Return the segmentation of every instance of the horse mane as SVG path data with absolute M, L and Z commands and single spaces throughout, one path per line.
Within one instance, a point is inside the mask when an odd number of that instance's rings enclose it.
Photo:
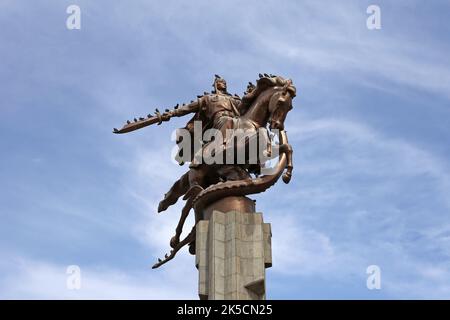
M 285 79 L 280 76 L 272 76 L 274 75 L 269 76 L 265 75 L 262 78 L 260 74 L 260 78 L 256 81 L 256 85 L 255 89 L 248 93 L 243 96 L 241 100 L 242 106 L 246 109 L 254 102 L 259 95 L 271 87 L 282 86 L 288 85 L 290 80 Z

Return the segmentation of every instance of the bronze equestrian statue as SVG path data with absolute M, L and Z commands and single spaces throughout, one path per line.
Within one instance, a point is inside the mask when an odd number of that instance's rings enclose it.
M 173 117 L 178 117 L 193 113 L 194 115 L 183 129 L 189 133 L 191 153 L 189 159 L 178 153 L 177 160 L 182 166 L 186 160 L 190 161 L 189 170 L 176 181 L 159 204 L 158 212 L 164 211 L 182 196 L 186 201 L 177 227 L 175 236 L 171 238 L 170 244 L 173 249 L 152 267 L 157 268 L 173 258 L 179 249 L 188 243 L 190 253 L 195 255 L 195 225 L 190 233 L 180 242 L 180 237 L 184 223 L 191 209 L 195 211 L 195 223 L 201 219 L 203 207 L 223 197 L 239 195 L 241 196 L 263 192 L 275 183 L 282 175 L 284 183 L 289 183 L 292 175 L 292 148 L 288 143 L 284 125 L 287 114 L 292 108 L 292 100 L 297 92 L 290 79 L 285 79 L 279 76 L 260 74 L 255 86 L 250 82 L 242 99 L 237 95 L 232 95 L 227 92 L 226 81 L 216 74 L 211 93 L 205 93 L 187 105 L 177 106 L 172 110 L 167 109 L 161 114 L 157 108 L 154 116 L 150 115 L 146 118 L 134 119 L 134 122 L 128 121 L 120 130 L 114 129 L 114 133 L 126 133 L 155 123 L 159 124 Z M 264 140 L 262 153 L 258 153 L 256 161 L 250 161 L 245 152 L 246 157 L 242 163 L 234 157 L 239 151 L 247 150 L 252 140 Z M 194 133 L 196 125 L 200 125 L 201 132 L 205 133 L 209 129 L 215 130 L 216 134 L 224 139 L 212 139 L 208 141 L 198 141 L 200 148 L 196 151 L 194 147 L 196 137 Z M 272 158 L 274 153 L 273 147 L 279 156 L 278 162 L 269 174 L 260 176 L 266 161 Z M 272 147 L 271 131 L 277 131 L 279 144 Z M 245 140 L 236 134 L 245 130 Z M 233 156 L 231 164 L 227 156 L 231 150 Z M 211 156 L 222 161 L 211 162 Z M 182 139 L 177 139 L 180 146 Z M 203 163 L 204 158 L 210 162 Z

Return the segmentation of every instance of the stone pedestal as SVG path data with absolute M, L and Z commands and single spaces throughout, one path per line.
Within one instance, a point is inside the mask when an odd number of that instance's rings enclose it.
M 272 263 L 271 250 L 271 231 L 270 224 L 263 222 L 262 214 L 254 212 L 254 202 L 246 197 L 228 197 L 216 202 L 204 211 L 204 220 L 199 221 L 196 227 L 196 266 L 199 271 L 199 299 L 217 300 L 222 299 L 257 300 L 265 299 L 265 268 L 271 267 Z

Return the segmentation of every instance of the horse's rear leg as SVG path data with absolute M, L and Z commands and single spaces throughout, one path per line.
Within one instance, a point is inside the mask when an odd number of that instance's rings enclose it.
M 187 172 L 181 176 L 179 180 L 176 181 L 170 189 L 165 195 L 164 199 L 160 202 L 158 208 L 158 212 L 164 211 L 170 206 L 176 203 L 178 199 L 186 193 L 189 187 L 189 173 Z

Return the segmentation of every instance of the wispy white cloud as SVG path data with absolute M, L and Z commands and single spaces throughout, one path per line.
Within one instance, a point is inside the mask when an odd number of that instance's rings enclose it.
M 67 288 L 67 281 L 69 276 L 66 272 L 68 266 L 49 262 L 20 257 L 2 256 L 3 262 L 0 266 L 0 270 L 9 276 L 2 283 L 2 289 L 0 293 L 0 298 L 5 299 L 197 299 L 196 293 L 192 289 L 195 285 L 197 278 L 179 277 L 169 270 L 158 274 L 149 270 L 136 271 L 112 269 L 106 266 L 79 266 L 81 271 L 81 288 L 77 290 L 71 290 Z
M 365 27 L 365 6 L 359 2 L 273 1 L 221 2 L 200 1 L 195 4 L 165 1 L 163 11 L 157 2 L 82 1 L 83 27 L 80 33 L 68 33 L 64 28 L 64 5 L 42 0 L 32 11 L 25 1 L 3 1 L 2 21 L 11 22 L 1 32 L 9 42 L 0 55 L 8 71 L 8 78 L 3 79 L 7 111 L 29 107 L 30 118 L 49 111 L 40 105 L 53 104 L 54 108 L 74 102 L 68 114 L 78 130 L 67 134 L 84 137 L 69 146 L 64 135 L 60 137 L 65 148 L 86 148 L 87 141 L 97 141 L 94 157 L 60 158 L 71 165 L 49 177 L 38 175 L 24 179 L 19 164 L 8 167 L 5 185 L 23 185 L 15 191 L 23 195 L 19 204 L 10 204 L 11 214 L 2 214 L 12 219 L 17 232 L 25 232 L 28 238 L 56 243 L 47 256 L 37 259 L 28 257 L 30 252 L 39 250 L 32 241 L 17 240 L 14 245 L 24 248 L 23 257 L 4 267 L 0 293 L 1 297 L 74 298 L 160 298 L 195 297 L 197 277 L 192 258 L 186 251 L 180 252 L 175 260 L 158 270 L 134 271 L 151 266 L 137 262 L 128 268 L 120 264 L 120 257 L 111 256 L 83 267 L 86 257 L 80 258 L 86 286 L 78 294 L 65 289 L 65 267 L 59 259 L 62 243 L 70 242 L 73 246 L 96 255 L 89 243 L 102 235 L 121 241 L 130 238 L 138 241 L 125 249 L 132 251 L 140 244 L 154 259 L 166 251 L 180 214 L 181 203 L 161 215 L 156 214 L 157 203 L 173 182 L 186 170 L 170 163 L 170 130 L 184 120 L 112 140 L 104 137 L 116 122 L 150 111 L 155 106 L 166 106 L 194 98 L 193 90 L 209 90 L 209 78 L 215 73 L 225 74 L 233 91 L 240 91 L 260 72 L 270 72 L 292 77 L 300 92 L 296 101 L 300 106 L 307 97 L 302 96 L 303 87 L 310 87 L 309 95 L 330 96 L 303 110 L 303 115 L 316 108 L 320 117 L 290 120 L 301 111 L 293 111 L 287 128 L 295 150 L 295 176 L 290 186 L 271 189 L 257 202 L 274 231 L 274 276 L 285 275 L 294 283 L 301 277 L 321 276 L 331 283 L 351 280 L 351 274 L 360 274 L 363 283 L 367 264 L 379 263 L 383 271 L 383 287 L 394 297 L 448 297 L 448 289 L 450 176 L 446 160 L 410 141 L 371 128 L 364 119 L 356 123 L 349 109 L 343 110 L 340 120 L 323 115 L 322 104 L 354 103 L 353 97 L 363 86 L 398 94 L 406 104 L 410 93 L 424 92 L 449 98 L 448 44 L 437 36 L 428 42 L 429 51 L 416 43 L 410 33 L 420 32 L 423 26 L 417 23 L 407 32 L 384 25 L 381 32 L 370 32 Z M 67 130 L 49 112 L 29 126 L 41 133 L 36 123 L 59 134 Z M 35 17 L 49 16 L 48 20 L 39 23 L 42 32 L 28 34 L 23 30 L 34 30 L 11 23 L 18 16 L 35 23 Z M 339 95 L 323 85 L 324 80 L 350 83 Z M 39 155 L 41 168 L 54 165 L 52 152 L 43 150 Z M 384 19 L 403 10 L 382 11 Z M 60 182 L 70 170 L 76 172 L 68 181 Z M 75 175 L 90 175 L 97 178 L 76 180 Z M 16 137 L 8 132 L 4 141 L 15 141 Z M 41 180 L 59 183 L 52 186 L 42 185 Z M 33 139 L 25 144 L 29 149 L 34 143 Z M 49 144 L 41 138 L 42 148 Z M 24 104 L 27 99 L 40 101 Z
M 334 268 L 333 265 L 336 261 L 335 251 L 328 236 L 313 229 L 302 226 L 292 213 L 279 214 L 281 212 L 270 212 L 270 216 L 276 216 L 272 223 L 273 245 L 273 272 L 291 275 L 320 275 L 325 272 L 326 273 L 332 272 Z
M 436 155 L 411 143 L 384 135 L 365 125 L 347 120 L 322 118 L 308 120 L 290 131 L 291 142 L 302 151 L 296 154 L 297 171 L 293 181 L 294 187 L 287 188 L 277 198 L 277 203 L 289 204 L 281 209 L 264 201 L 268 213 L 273 220 L 275 257 L 274 272 L 325 277 L 331 281 L 354 281 L 353 275 L 358 274 L 358 281 L 364 282 L 366 266 L 377 263 L 383 270 L 383 288 L 389 296 L 400 298 L 425 298 L 448 297 L 450 283 L 448 269 L 450 263 L 449 240 L 449 204 L 448 200 L 450 171 L 445 161 Z M 423 197 L 419 205 L 414 197 Z

